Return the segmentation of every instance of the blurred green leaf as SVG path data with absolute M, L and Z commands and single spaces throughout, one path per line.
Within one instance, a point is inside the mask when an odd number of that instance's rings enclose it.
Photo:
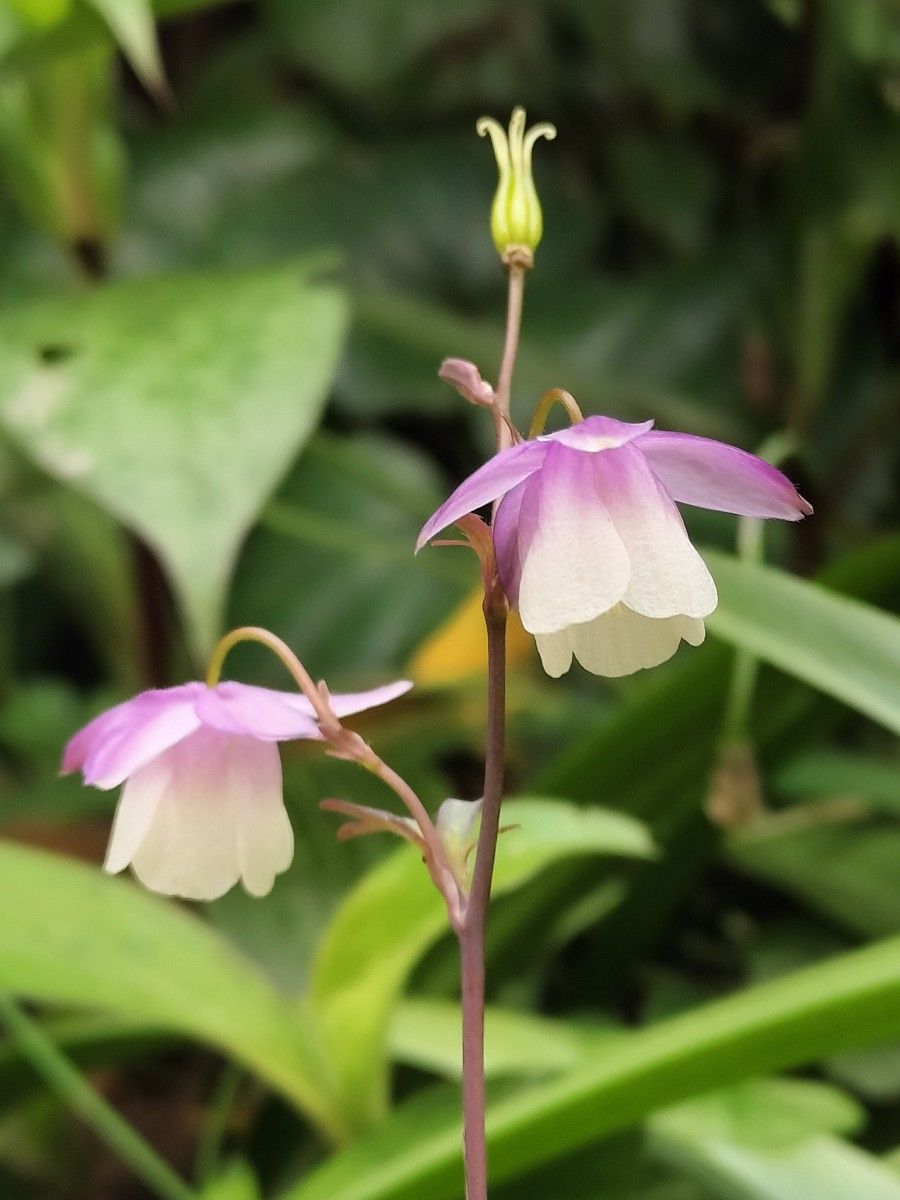
M 900 856 L 900 826 L 880 827 L 860 823 L 838 813 L 832 817 L 826 807 L 819 816 L 816 809 L 810 806 L 757 823 L 729 842 L 734 861 L 743 869 L 794 894 L 817 912 L 825 913 L 845 927 L 873 937 L 900 931 L 900 890 L 897 886 L 897 863 Z
M 678 141 L 670 136 L 656 140 L 645 136 L 625 135 L 614 142 L 611 162 L 612 182 L 620 204 L 634 220 L 651 233 L 661 237 L 676 250 L 686 252 L 699 250 L 707 236 L 716 194 L 716 177 L 710 161 L 688 141 Z
M 137 74 L 147 86 L 154 90 L 160 90 L 164 84 L 164 73 L 157 40 L 152 0 L 86 0 L 99 14 L 107 24 Z
M 812 1137 L 777 1155 L 758 1152 L 708 1134 L 698 1128 L 692 1136 L 670 1139 L 663 1137 L 656 1142 L 656 1153 L 664 1161 L 712 1189 L 724 1200 L 847 1200 L 851 1197 L 864 1197 L 868 1200 L 900 1200 L 900 1181 L 872 1155 L 836 1138 L 825 1136 Z
M 583 0 L 569 0 L 567 6 L 578 18 L 594 44 L 601 72 L 612 77 L 615 94 L 622 97 L 652 96 L 654 106 L 667 118 L 683 120 L 692 113 L 714 111 L 725 102 L 725 95 L 714 71 L 695 44 L 687 0 L 634 0 L 624 9 L 611 0 L 587 3 Z
M 490 8 L 478 0 L 424 0 L 412 6 L 401 0 L 334 0 L 324 7 L 313 0 L 266 0 L 277 31 L 285 45 L 306 67 L 340 87 L 363 92 L 377 90 L 406 70 L 430 48 L 441 41 L 469 33 L 490 18 Z
M 0 587 L 6 587 L 20 579 L 28 573 L 31 565 L 31 557 L 27 549 L 19 542 L 5 534 L 0 533 Z
M 235 107 L 227 101 L 236 84 L 227 72 L 220 96 L 176 124 L 142 131 L 132 142 L 132 174 L 128 224 L 118 261 L 127 273 L 145 274 L 148 261 L 155 270 L 245 268 L 318 252 L 345 244 L 344 212 L 330 184 L 332 163 L 340 141 L 333 123 L 323 111 L 311 105 L 299 109 L 265 104 L 255 97 Z
M 44 1021 L 44 1027 L 55 1043 L 69 1059 L 86 1070 L 131 1062 L 157 1053 L 160 1049 L 180 1040 L 167 1024 L 157 1026 L 144 1018 L 105 1014 L 99 1015 L 65 1017 Z M 0 1110 L 17 1103 L 41 1087 L 43 1082 L 11 1041 L 5 1040 L 0 1046 Z
M 789 760 L 775 775 L 771 783 L 777 792 L 794 800 L 822 800 L 828 798 L 842 797 L 858 799 L 886 813 L 900 815 L 900 762 L 836 750 L 819 750 L 806 753 Z
M 726 685 L 727 655 L 721 647 L 709 646 L 675 663 L 670 670 L 649 674 L 615 707 L 598 712 L 591 728 L 565 745 L 555 761 L 542 763 L 538 779 L 543 790 L 586 802 L 597 796 L 605 803 L 620 805 L 641 819 L 660 819 L 665 823 L 675 796 L 706 776 L 711 764 Z
M 643 419 L 652 411 L 663 423 L 708 434 L 734 437 L 736 421 L 726 413 L 698 403 L 690 393 L 640 372 L 647 351 L 646 338 L 659 327 L 660 313 L 654 308 L 658 297 L 642 294 L 634 297 L 635 314 L 622 311 L 622 294 L 607 294 L 610 321 L 595 327 L 574 355 L 572 343 L 566 344 L 564 355 L 542 346 L 526 327 L 517 363 L 517 392 L 537 399 L 548 387 L 558 386 L 562 379 L 586 412 L 614 412 L 623 418 Z M 500 324 L 474 320 L 426 300 L 394 291 L 369 289 L 354 297 L 355 318 L 363 330 L 374 332 L 418 354 L 428 356 L 436 367 L 448 353 L 480 363 L 488 377 L 503 339 Z M 557 296 L 556 307 L 578 332 L 572 313 L 573 289 L 570 282 L 559 288 L 567 307 L 560 310 Z M 589 294 L 577 312 L 587 325 L 597 318 L 597 296 Z M 684 330 L 683 315 L 668 309 L 677 332 Z M 624 352 L 629 343 L 640 350 L 638 358 Z M 634 374 L 619 375 L 625 358 Z M 661 359 L 672 347 L 664 342 L 660 348 Z M 522 422 L 522 414 L 516 410 L 514 417 Z M 692 321 L 691 334 L 696 335 L 696 325 Z
M 113 115 L 113 55 L 102 43 L 53 56 L 44 63 L 30 63 L 17 69 L 5 69 L 0 77 L 0 161 L 7 186 L 30 222 L 58 240 L 91 270 L 96 270 L 120 222 L 124 178 L 124 149 Z
M 511 1184 L 492 1187 L 491 1195 L 499 1200 L 545 1200 L 550 1195 L 556 1200 L 584 1200 L 598 1196 L 605 1200 L 689 1200 L 702 1200 L 697 1193 L 664 1190 L 660 1171 L 648 1163 L 642 1135 L 636 1130 L 604 1140 L 599 1146 L 572 1156 L 550 1168 L 539 1169 Z M 666 1172 L 666 1182 L 672 1184 L 672 1173 Z
M 838 1056 L 826 1063 L 829 1076 L 852 1090 L 866 1101 L 879 1105 L 891 1104 L 900 1098 L 900 1043 L 853 1052 Z
M 775 1080 L 750 1080 L 722 1091 L 702 1096 L 668 1110 L 653 1118 L 651 1126 L 654 1133 L 684 1144 L 728 1142 L 756 1152 L 779 1154 L 817 1134 L 851 1134 L 857 1132 L 865 1120 L 865 1112 L 856 1101 L 835 1087 L 810 1080 L 779 1079 Z
M 212 1043 L 253 1068 L 333 1137 L 341 1130 L 327 1073 L 312 1031 L 246 960 L 190 914 L 123 881 L 104 876 L 96 869 L 10 843 L 0 843 L 0 910 L 6 915 L 0 925 L 0 985 L 15 995 L 51 1003 L 92 1007 L 146 1020 Z
M 316 279 L 322 265 L 306 263 L 243 274 L 170 277 L 110 284 L 74 298 L 52 299 L 8 308 L 0 335 L 0 420 L 26 451 L 51 474 L 84 491 L 150 543 L 170 573 L 185 614 L 196 654 L 205 654 L 220 629 L 225 592 L 240 543 L 269 494 L 316 423 L 338 353 L 343 329 L 343 304 L 334 288 Z
M 4 1200 L 34 1200 L 35 1189 L 60 1192 L 71 1179 L 71 1173 L 79 1164 L 79 1155 L 75 1148 L 65 1109 L 52 1098 L 30 1096 L 5 1112 L 0 1123 L 0 1186 Z
M 229 612 L 231 623 L 265 623 L 297 648 L 318 675 L 326 675 L 334 686 L 335 676 L 369 670 L 400 669 L 434 624 L 450 612 L 472 585 L 474 567 L 463 554 L 413 555 L 417 530 L 440 501 L 442 491 L 436 470 L 426 458 L 396 439 L 375 435 L 350 438 L 321 433 L 311 441 L 299 462 L 264 513 L 241 558 Z
M 616 705 L 586 709 L 596 715 L 582 723 L 579 735 L 569 734 L 555 758 L 541 752 L 536 765 L 536 782 L 544 792 L 588 802 L 597 797 L 646 821 L 665 849 L 660 859 L 635 869 L 625 901 L 593 931 L 584 968 L 601 994 L 617 991 L 640 968 L 646 954 L 671 938 L 689 897 L 694 895 L 718 848 L 718 836 L 701 814 L 719 741 L 731 656 L 724 645 L 710 644 L 632 682 Z M 802 746 L 818 744 L 835 723 L 834 707 L 810 691 L 798 689 L 792 679 L 774 674 L 762 677 L 754 727 L 757 751 L 764 765 L 795 755 Z M 822 577 L 822 583 L 875 602 L 896 603 L 900 540 L 889 535 L 833 563 Z M 534 918 L 522 924 L 520 954 L 533 953 L 536 935 Z M 603 881 L 602 865 L 592 884 Z
M 867 0 L 851 5 L 829 1 L 823 5 L 817 35 L 818 79 L 804 114 L 798 141 L 786 165 L 784 219 L 787 273 L 777 290 L 788 335 L 785 348 L 794 366 L 793 424 L 804 428 L 832 388 L 844 338 L 880 245 L 887 238 L 896 242 L 900 228 L 900 174 L 895 153 L 898 129 L 897 108 L 888 79 L 881 95 L 856 58 L 868 59 L 876 45 L 889 64 L 897 48 L 900 23 L 893 0 Z
M 750 1081 L 681 1104 L 653 1118 L 653 1131 L 690 1140 L 700 1131 L 710 1138 L 734 1141 L 756 1150 L 781 1151 L 815 1133 L 855 1133 L 865 1118 L 860 1106 L 837 1088 L 808 1081 L 782 1080 Z M 555 1019 L 488 1006 L 485 1015 L 485 1068 L 488 1079 L 510 1075 L 524 1078 L 576 1069 L 588 1058 L 601 1056 L 616 1031 L 587 1023 Z M 453 1002 L 431 999 L 405 1000 L 396 1011 L 391 1031 L 391 1048 L 399 1060 L 455 1079 L 461 1075 L 460 1022 L 459 1006 Z
M 895 0 L 859 0 L 856 4 L 846 7 L 847 37 L 849 46 L 862 62 L 878 65 L 883 64 L 897 65 L 900 61 L 900 12 Z
M 43 679 L 21 684 L 0 706 L 0 743 L 8 750 L 32 762 L 53 763 L 54 769 L 58 767 L 60 747 L 85 718 L 85 706 L 75 692 L 59 679 Z
M 264 970 L 284 992 L 299 997 L 308 987 L 312 963 L 322 935 L 344 895 L 368 868 L 385 855 L 387 848 L 379 839 L 363 838 L 338 846 L 335 835 L 338 823 L 333 815 L 320 811 L 317 804 L 323 797 L 350 793 L 356 802 L 376 805 L 384 802 L 384 788 L 375 778 L 316 752 L 305 754 L 303 748 L 287 746 L 282 750 L 285 800 L 295 831 L 295 858 L 264 903 L 237 887 L 206 907 L 213 924 Z
M 719 606 L 708 619 L 710 631 L 836 698 L 896 732 L 900 732 L 900 619 L 774 569 L 726 557 L 718 552 L 703 551 L 719 589 Z
M 370 873 L 346 897 L 326 933 L 313 972 L 311 995 L 313 1009 L 324 1031 L 330 1061 L 338 1079 L 348 1123 L 362 1129 L 383 1113 L 387 1102 L 387 1039 L 391 1011 L 414 964 L 448 928 L 444 904 L 421 866 L 420 854 L 403 848 Z M 531 799 L 505 802 L 504 821 L 513 827 L 500 839 L 493 889 L 495 897 L 522 886 L 551 864 L 565 858 L 602 855 L 648 856 L 653 847 L 644 828 L 631 818 L 601 809 L 581 810 L 559 801 Z
M 32 543 L 43 586 L 63 600 L 70 615 L 76 619 L 120 695 L 139 689 L 147 681 L 146 644 L 141 629 L 141 615 L 134 549 L 123 527 L 88 497 L 71 491 L 65 486 L 45 477 L 40 484 L 9 504 L 10 524 Z M 78 726 L 73 724 L 66 737 Z
M 72 0 L 7 0 L 10 8 L 31 24 L 37 27 L 49 27 L 61 21 L 71 8 Z
M 224 0 L 153 0 L 153 9 L 160 18 L 173 17 L 221 5 Z
M 489 1005 L 485 1013 L 485 1072 L 487 1078 L 520 1077 L 538 1077 L 576 1068 L 589 1054 L 596 1053 L 612 1031 L 594 1023 L 557 1020 Z M 390 1050 L 396 1060 L 453 1079 L 461 1076 L 460 1008 L 457 1002 L 428 997 L 404 999 L 394 1011 L 390 1032 Z
M 155 43 L 155 30 L 147 28 L 148 17 L 153 13 L 160 17 L 170 17 L 221 4 L 223 0 L 4 0 L 5 8 L 0 7 L 0 57 L 11 51 L 31 62 L 47 62 L 56 55 L 102 44 L 107 41 L 109 29 L 120 40 L 123 50 L 131 59 L 138 74 L 158 63 L 158 50 L 150 44 L 151 34 Z
M 579 1069 L 497 1100 L 488 1110 L 489 1152 L 495 1179 L 501 1181 L 625 1127 L 680 1100 L 757 1075 L 809 1062 L 853 1046 L 872 1045 L 900 1034 L 900 941 L 895 939 L 846 954 L 771 983 L 746 990 L 651 1027 L 607 1042 L 595 1061 L 586 1061 Z M 416 1137 L 404 1124 L 402 1109 L 397 1117 L 340 1154 L 286 1194 L 285 1200 L 404 1200 L 427 1194 L 431 1200 L 449 1200 L 458 1194 L 460 1172 L 457 1122 L 416 1120 Z
M 798 25 L 803 15 L 803 7 L 802 0 L 765 0 L 766 5 L 775 16 L 789 25 Z
M 241 1162 L 234 1162 L 226 1168 L 202 1189 L 201 1200 L 260 1200 L 261 1194 L 255 1175 L 248 1164 Z

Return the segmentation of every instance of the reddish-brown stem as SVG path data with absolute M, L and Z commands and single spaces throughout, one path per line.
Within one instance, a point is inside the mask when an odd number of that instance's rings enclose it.
M 486 1106 L 484 1071 L 484 1005 L 485 983 L 484 936 L 482 929 L 473 927 L 460 936 L 462 1031 L 462 1099 L 464 1126 L 463 1132 L 466 1200 L 487 1200 L 487 1163 L 485 1126 Z
M 505 694 L 507 605 L 499 585 L 495 585 L 486 595 L 484 607 L 488 644 L 488 701 L 483 802 L 479 835 L 471 887 L 459 936 L 461 973 L 464 1148 L 467 1200 L 487 1200 L 487 1177 L 485 1080 L 484 1075 L 485 935 L 502 802 L 505 752 Z
M 485 937 L 503 791 L 505 744 L 506 633 L 508 606 L 491 554 L 489 563 L 483 563 L 485 596 L 483 605 L 487 635 L 488 665 L 485 767 L 481 821 L 470 889 L 457 933 L 460 947 L 462 1025 L 462 1085 L 466 1200 L 487 1200 L 486 1109 L 484 1063 Z M 524 294 L 525 266 L 511 261 L 508 268 L 508 296 L 506 332 L 493 408 L 498 452 L 514 443 L 513 426 L 510 417 L 511 384 L 518 348 Z
M 497 584 L 484 604 L 488 646 L 487 721 L 483 802 L 478 843 L 467 907 L 467 924 L 485 924 L 489 901 L 501 809 L 505 753 L 505 689 L 507 605 L 501 590 Z

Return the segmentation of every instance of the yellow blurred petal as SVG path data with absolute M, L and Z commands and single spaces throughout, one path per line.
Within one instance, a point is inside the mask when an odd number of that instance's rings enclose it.
M 482 590 L 477 586 L 451 615 L 416 651 L 409 668 L 410 677 L 419 685 L 437 686 L 455 683 L 486 672 L 487 664 L 486 638 L 482 608 Z M 515 666 L 529 661 L 533 655 L 533 639 L 523 628 L 517 613 L 510 614 L 507 637 L 507 653 L 510 666 Z

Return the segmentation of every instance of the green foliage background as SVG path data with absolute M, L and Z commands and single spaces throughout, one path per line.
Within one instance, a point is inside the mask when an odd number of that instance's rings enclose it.
M 238 621 L 271 626 L 333 687 L 362 687 L 413 672 L 416 692 L 360 725 L 429 802 L 478 792 L 483 680 L 422 665 L 472 655 L 474 633 L 438 634 L 476 585 L 473 565 L 452 549 L 410 553 L 421 520 L 490 449 L 490 424 L 436 379 L 443 355 L 471 357 L 490 378 L 499 358 L 505 285 L 487 229 L 495 166 L 473 122 L 521 103 L 560 132 L 535 152 L 546 231 L 529 284 L 513 411 L 522 426 L 544 388 L 566 386 L 584 408 L 774 451 L 817 510 L 810 522 L 761 530 L 715 513 L 685 512 L 721 589 L 708 644 L 650 675 L 607 683 L 577 673 L 553 684 L 519 651 L 511 680 L 510 823 L 501 845 L 490 945 L 491 1152 L 497 1200 L 900 1200 L 900 531 L 900 9 L 895 0 L 525 0 L 235 0 L 0 0 L 0 988 L 34 1007 L 47 1032 L 205 1200 L 452 1200 L 460 1195 L 454 947 L 416 856 L 370 842 L 338 847 L 315 801 L 330 794 L 383 803 L 373 781 L 301 747 L 285 751 L 287 798 L 299 845 L 295 865 L 262 903 L 237 893 L 192 912 L 98 872 L 113 798 L 55 778 L 60 745 L 92 713 L 136 688 L 194 677 L 218 632 Z M 149 1194 L 40 1081 L 10 1041 L 0 1043 L 0 1193 L 11 1200 L 124 1200 Z M 228 660 L 236 677 L 274 684 L 279 669 L 250 649 Z

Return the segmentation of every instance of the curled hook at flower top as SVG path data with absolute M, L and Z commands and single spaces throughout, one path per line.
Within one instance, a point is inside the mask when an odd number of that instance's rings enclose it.
M 555 126 L 545 122 L 525 130 L 526 115 L 524 108 L 518 106 L 513 111 L 507 133 L 496 119 L 483 116 L 476 125 L 479 136 L 490 136 L 499 170 L 499 180 L 491 211 L 491 232 L 496 247 L 505 264 L 529 268 L 533 262 L 533 255 L 542 237 L 543 217 L 532 173 L 532 152 L 535 142 L 542 137 L 552 140 L 557 136 Z

